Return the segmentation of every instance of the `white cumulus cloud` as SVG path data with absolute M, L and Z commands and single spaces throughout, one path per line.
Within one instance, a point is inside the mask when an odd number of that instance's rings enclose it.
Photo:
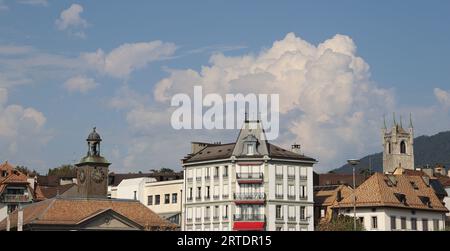
M 62 11 L 59 18 L 55 21 L 55 23 L 58 29 L 64 31 L 64 30 L 68 30 L 70 34 L 83 38 L 85 37 L 85 32 L 82 30 L 88 26 L 88 22 L 84 19 L 81 16 L 81 14 L 84 10 L 82 6 L 78 4 L 72 4 L 69 8 Z
M 157 101 L 166 104 L 175 93 L 191 93 L 194 85 L 202 85 L 205 94 L 210 93 L 276 93 L 280 94 L 281 126 L 282 134 L 277 141 L 287 147 L 295 141 L 301 144 L 305 152 L 319 159 L 321 168 L 338 167 L 347 157 L 354 157 L 379 149 L 380 122 L 384 113 L 392 111 L 395 101 L 391 90 L 380 88 L 370 80 L 370 67 L 357 53 L 357 47 L 350 37 L 338 34 L 316 46 L 289 32 L 283 39 L 274 42 L 272 46 L 256 55 L 246 54 L 239 56 L 226 56 L 220 53 L 211 56 L 209 65 L 204 66 L 198 71 L 192 69 L 172 70 L 167 78 L 162 79 L 155 87 L 154 96 Z
M 94 79 L 83 76 L 79 75 L 81 76 L 76 76 L 69 79 L 64 83 L 64 87 L 70 92 L 76 92 L 85 93 L 95 88 L 99 85 Z
M 82 54 L 82 58 L 92 67 L 102 73 L 118 78 L 126 78 L 135 70 L 143 68 L 152 62 L 166 58 L 174 53 L 176 49 L 175 43 L 167 43 L 160 41 L 150 41 L 152 42 L 128 43 L 124 44 L 114 49 L 110 53 L 105 53 L 102 49 L 98 49 L 96 52 Z
M 450 106 L 450 91 L 446 91 L 439 88 L 434 88 L 434 94 L 439 103 L 446 108 L 449 108 Z

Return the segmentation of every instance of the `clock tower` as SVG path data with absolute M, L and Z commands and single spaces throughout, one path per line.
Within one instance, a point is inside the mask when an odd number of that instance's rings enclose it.
M 100 136 L 96 131 L 96 128 L 94 127 L 92 132 L 89 134 L 87 139 L 88 151 L 86 156 L 82 158 L 78 164 L 76 164 L 77 168 L 78 195 L 83 198 L 107 198 L 107 190 L 108 172 L 108 168 L 110 164 L 105 158 L 100 155 L 100 144 L 102 140 Z

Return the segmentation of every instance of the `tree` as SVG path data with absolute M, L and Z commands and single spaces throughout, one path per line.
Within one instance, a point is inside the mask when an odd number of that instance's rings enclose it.
M 353 231 L 354 225 L 353 217 L 341 215 L 340 215 L 336 217 L 335 217 L 329 222 L 322 222 L 317 226 L 317 230 L 320 231 Z M 364 227 L 359 220 L 357 220 L 356 229 L 358 231 L 364 231 Z
M 174 173 L 174 170 L 173 170 L 169 168 L 162 168 L 158 170 L 156 169 L 151 169 L 150 171 L 154 173 Z
M 58 167 L 51 169 L 53 168 L 50 168 L 47 175 L 51 176 L 52 175 L 60 177 L 75 177 L 76 175 L 76 167 L 72 165 L 68 164 L 64 165 L 62 165 Z
M 28 167 L 24 166 L 16 166 L 16 168 L 15 169 L 26 175 L 33 177 L 37 175 L 39 175 L 39 173 L 35 170 L 33 168 L 32 172 Z

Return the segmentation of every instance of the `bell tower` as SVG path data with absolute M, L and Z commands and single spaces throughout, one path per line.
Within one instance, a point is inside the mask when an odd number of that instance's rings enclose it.
M 389 132 L 387 128 L 385 118 L 384 121 L 384 126 L 382 130 L 383 149 L 383 173 L 393 173 L 396 168 L 410 169 L 414 171 L 414 132 L 413 128 L 411 114 L 410 119 L 409 127 L 406 131 L 403 127 L 402 123 L 402 119 L 400 116 L 400 123 L 397 123 L 394 112 L 393 119 L 393 126 Z
M 82 158 L 78 164 L 76 164 L 77 168 L 78 195 L 83 198 L 107 198 L 107 188 L 108 172 L 108 168 L 110 164 L 105 158 L 101 156 L 100 151 L 100 145 L 102 140 L 100 136 L 96 131 L 96 128 L 94 127 L 92 132 L 88 135 L 87 142 L 88 150 L 86 156 Z

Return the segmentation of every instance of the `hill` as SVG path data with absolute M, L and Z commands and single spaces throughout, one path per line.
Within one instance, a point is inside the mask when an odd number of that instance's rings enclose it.
M 436 164 L 442 164 L 446 166 L 450 166 L 450 131 L 446 131 L 430 136 L 419 136 L 414 139 L 414 151 L 415 165 L 416 167 L 425 166 L 433 166 Z M 371 163 L 371 170 L 375 172 L 382 172 L 382 152 L 372 154 L 362 158 L 360 164 L 356 167 L 357 173 L 364 169 L 369 169 L 369 159 Z M 332 172 L 339 173 L 352 173 L 352 168 L 350 165 L 346 164 L 339 168 L 332 170 Z

